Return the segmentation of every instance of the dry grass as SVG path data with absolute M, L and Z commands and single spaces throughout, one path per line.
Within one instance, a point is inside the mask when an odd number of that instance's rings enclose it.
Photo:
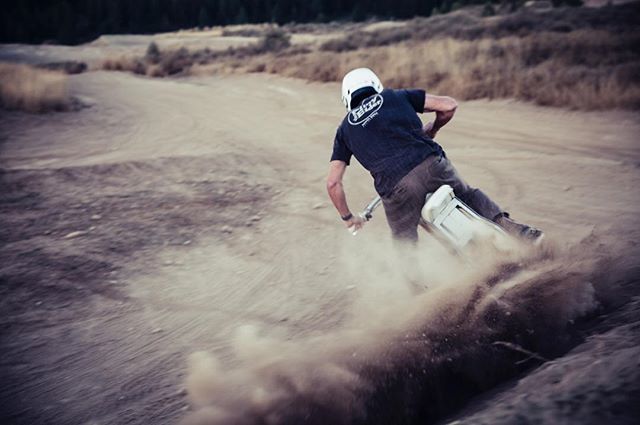
M 346 72 L 354 67 L 367 66 L 375 70 L 388 87 L 422 87 L 433 93 L 450 95 L 463 99 L 494 98 L 515 98 L 540 104 L 587 110 L 615 108 L 640 109 L 640 59 L 635 46 L 640 45 L 640 34 L 617 35 L 606 32 L 580 30 L 569 33 L 543 33 L 524 37 L 486 38 L 475 41 L 458 40 L 449 38 L 422 42 L 409 41 L 394 45 L 342 52 L 315 52 L 311 54 L 282 57 L 265 56 L 253 59 L 247 70 L 256 70 L 315 81 L 339 81 Z
M 44 112 L 54 110 L 66 110 L 72 104 L 67 87 L 67 76 L 62 72 L 40 69 L 20 64 L 0 63 L 0 106 L 6 109 L 12 109 L 30 112 Z
M 377 31 L 366 31 L 360 26 L 344 25 L 348 32 L 342 37 L 329 40 L 318 47 L 296 45 L 290 46 L 288 35 L 281 29 L 270 29 L 256 45 L 214 53 L 206 49 L 192 52 L 184 50 L 156 52 L 143 58 L 121 60 L 105 64 L 106 69 L 126 70 L 150 76 L 199 73 L 265 72 L 315 81 L 339 81 L 349 69 L 364 66 L 371 67 L 380 75 L 387 87 L 422 87 L 433 93 L 446 94 L 463 100 L 483 98 L 514 98 L 546 105 L 588 110 L 615 108 L 640 109 L 640 34 L 638 29 L 640 6 L 634 4 L 595 10 L 586 8 L 558 9 L 542 13 L 524 10 L 514 14 L 483 18 L 480 8 L 459 11 L 451 14 L 417 19 Z
M 287 55 L 309 53 L 309 49 L 299 46 L 291 46 L 290 35 L 281 29 L 277 28 L 267 28 L 258 42 L 252 45 L 236 48 L 231 47 L 224 51 L 213 51 L 208 48 L 191 51 L 183 47 L 177 50 L 165 50 L 161 51 L 155 43 L 150 44 L 144 57 L 122 56 L 105 60 L 100 67 L 106 70 L 131 72 L 140 75 L 144 75 L 152 77 L 162 77 L 191 74 L 193 66 L 202 66 L 217 62 L 234 63 L 239 59 L 275 52 Z

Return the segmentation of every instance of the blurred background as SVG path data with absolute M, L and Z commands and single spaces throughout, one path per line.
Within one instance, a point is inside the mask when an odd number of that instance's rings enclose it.
M 640 2 L 593 0 L 544 1 L 358 0 L 23 0 L 2 2 L 0 19 L 0 423 L 5 424 L 409 424 L 638 424 L 640 385 L 640 214 Z M 326 194 L 325 180 L 336 128 L 346 113 L 340 99 L 340 81 L 347 70 L 364 66 L 374 69 L 387 88 L 415 87 L 459 100 L 455 117 L 437 138 L 466 181 L 486 192 L 518 220 L 544 229 L 547 243 L 538 249 L 480 253 L 471 262 L 452 257 L 428 237 L 420 237 L 411 278 L 429 288 L 416 295 L 392 246 L 382 209 L 355 238 L 347 232 Z M 370 176 L 354 160 L 344 179 L 351 209 L 358 212 L 375 195 Z

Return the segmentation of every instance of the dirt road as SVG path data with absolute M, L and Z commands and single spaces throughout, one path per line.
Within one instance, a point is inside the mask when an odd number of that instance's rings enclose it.
M 33 116 L 3 111 L 0 122 L 1 209 L 2 213 L 0 281 L 1 321 L 0 421 L 4 423 L 98 424 L 173 423 L 187 416 L 204 423 L 249 422 L 262 415 L 278 424 L 290 403 L 309 400 L 309 387 L 380 398 L 372 381 L 360 382 L 367 366 L 371 375 L 392 374 L 398 363 L 394 354 L 385 363 L 342 361 L 357 342 L 371 359 L 418 321 L 440 337 L 449 332 L 435 312 L 457 298 L 464 305 L 470 294 L 456 292 L 454 282 L 463 281 L 468 289 L 489 270 L 462 270 L 447 262 L 421 267 L 421 277 L 438 287 L 438 295 L 422 295 L 418 301 L 407 301 L 401 274 L 393 269 L 390 241 L 382 212 L 355 238 L 346 233 L 325 195 L 324 180 L 334 132 L 343 114 L 336 84 L 314 84 L 261 75 L 155 80 L 117 73 L 93 72 L 72 77 L 72 91 L 94 105 L 81 111 Z M 640 123 L 637 114 L 623 112 L 581 113 L 531 107 L 517 102 L 475 102 L 462 103 L 455 120 L 441 132 L 438 139 L 467 181 L 485 190 L 517 218 L 545 228 L 554 254 L 530 276 L 519 278 L 521 292 L 504 287 L 502 301 L 524 315 L 536 305 L 546 316 L 545 329 L 558 329 L 549 339 L 564 337 L 564 324 L 618 310 L 625 301 L 637 295 L 639 222 L 637 208 L 640 203 Z M 373 422 L 352 406 L 318 396 L 312 409 L 302 409 L 310 423 Z M 327 374 L 342 377 L 322 387 L 323 375 L 311 385 L 288 383 L 299 390 L 267 395 L 272 384 L 261 386 L 265 370 L 276 371 L 281 380 L 329 365 L 341 366 Z M 370 177 L 356 164 L 348 170 L 346 185 L 353 210 L 374 196 Z M 415 423 L 419 408 L 395 405 L 385 413 L 396 423 Z M 458 403 L 506 378 L 497 372 L 455 399 Z M 187 375 L 187 356 L 201 349 L 215 356 L 193 359 L 190 379 Z M 438 405 L 430 421 L 460 405 Z M 570 334 L 578 339 L 597 327 L 591 323 Z M 252 325 L 273 340 L 265 342 L 243 326 Z M 470 342 L 460 330 L 455 351 Z M 247 387 L 265 389 L 265 394 L 247 396 Z M 624 321 L 639 324 L 638 308 Z M 560 353 L 579 343 L 575 341 L 562 345 Z M 614 365 L 628 368 L 629 356 Z M 212 374 L 220 379 L 213 385 L 205 379 Z M 189 408 L 186 388 L 196 404 Z M 615 328 L 621 321 L 604 325 L 602 329 Z M 628 395 L 614 385 L 613 394 Z

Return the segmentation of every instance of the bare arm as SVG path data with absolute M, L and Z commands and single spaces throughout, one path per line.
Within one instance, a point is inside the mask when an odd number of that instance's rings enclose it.
M 327 179 L 327 190 L 330 198 L 342 218 L 351 214 L 347 203 L 342 181 L 347 165 L 345 162 L 338 160 L 330 161 L 330 167 Z M 345 222 L 346 226 L 348 227 L 356 226 L 356 230 L 362 226 L 363 221 L 360 217 L 354 216 Z
M 327 191 L 332 202 L 341 216 L 347 216 L 350 212 L 347 204 L 342 182 L 343 176 L 346 170 L 346 163 L 339 160 L 330 161 L 330 167 L 329 174 L 327 178 Z
M 438 96 L 427 94 L 425 97 L 424 112 L 436 112 L 436 117 L 434 121 L 429 123 L 424 126 L 424 131 L 429 137 L 434 138 L 438 131 L 453 118 L 458 105 L 455 99 L 447 96 Z

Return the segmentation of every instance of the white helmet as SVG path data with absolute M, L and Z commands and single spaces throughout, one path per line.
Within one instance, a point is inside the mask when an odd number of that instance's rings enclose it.
M 372 87 L 378 94 L 383 90 L 383 86 L 380 80 L 372 70 L 368 68 L 358 68 L 352 70 L 345 75 L 342 82 L 342 101 L 349 112 L 351 109 L 351 103 L 352 95 L 359 89 L 367 87 Z

